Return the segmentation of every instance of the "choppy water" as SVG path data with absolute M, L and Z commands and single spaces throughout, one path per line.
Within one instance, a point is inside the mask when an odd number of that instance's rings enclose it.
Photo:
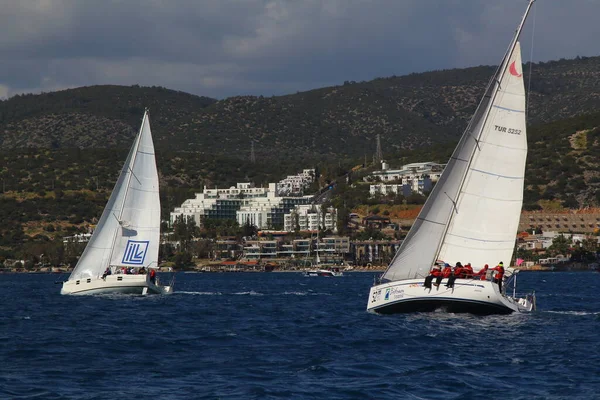
M 600 346 L 597 339 L 600 328 L 600 273 L 524 273 L 519 276 L 521 290 L 536 288 L 539 311 L 533 314 L 483 317 L 442 313 L 380 316 L 364 312 L 373 273 L 352 273 L 340 278 L 308 278 L 294 273 L 234 274 L 178 274 L 175 294 L 164 297 L 99 296 L 81 297 L 60 296 L 55 275 L 0 275 L 0 399 L 249 399 L 600 399 Z

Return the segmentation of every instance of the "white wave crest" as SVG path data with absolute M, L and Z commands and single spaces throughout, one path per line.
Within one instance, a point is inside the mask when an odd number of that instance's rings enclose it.
M 550 313 L 566 315 L 589 316 L 587 315 L 600 315 L 600 311 L 596 312 L 586 311 L 548 311 L 546 312 Z
M 196 295 L 222 295 L 222 293 L 220 292 L 206 292 L 188 291 L 177 291 L 173 293 L 179 294 Z

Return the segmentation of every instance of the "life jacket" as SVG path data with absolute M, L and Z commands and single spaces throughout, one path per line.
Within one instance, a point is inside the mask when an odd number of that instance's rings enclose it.
M 499 265 L 494 268 L 491 270 L 497 271 L 497 273 L 495 277 L 495 279 L 500 280 L 503 278 L 504 272 L 504 267 L 501 265 Z
M 468 264 L 464 267 L 463 271 L 466 277 L 469 278 L 473 276 L 473 270 L 470 264 Z
M 488 270 L 488 266 L 486 265 L 485 267 L 480 270 L 476 273 L 475 272 L 474 277 L 480 277 L 480 280 L 484 280 L 486 279 L 486 275 Z
M 452 271 L 450 267 L 445 267 L 443 271 L 442 270 L 442 275 L 444 278 L 448 278 L 451 275 Z

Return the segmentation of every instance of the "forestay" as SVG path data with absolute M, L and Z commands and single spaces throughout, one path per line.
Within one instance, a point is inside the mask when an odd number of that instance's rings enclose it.
M 141 128 L 130 151 L 119 177 L 92 237 L 68 280 L 99 277 L 109 265 L 143 267 L 157 267 L 160 230 L 160 206 L 158 177 L 148 115 L 146 111 Z

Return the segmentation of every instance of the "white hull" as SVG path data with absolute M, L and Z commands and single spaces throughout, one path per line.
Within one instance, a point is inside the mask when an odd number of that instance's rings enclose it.
M 336 271 L 321 269 L 317 270 L 310 270 L 305 272 L 304 275 L 306 276 L 315 277 L 319 276 L 324 277 L 338 277 L 343 276 L 343 272 L 339 271 Z
M 138 275 L 116 274 L 114 275 L 108 275 L 105 279 L 99 278 L 84 278 L 77 280 L 71 280 L 64 282 L 61 290 L 61 294 L 66 295 L 83 295 L 106 294 L 136 294 L 140 295 L 153 294 L 172 294 L 172 286 L 161 286 L 157 278 L 156 284 L 150 282 L 149 276 L 140 274 Z
M 496 284 L 489 281 L 466 279 L 456 279 L 454 288 L 445 288 L 448 279 L 444 279 L 438 287 L 433 284 L 431 289 L 424 288 L 424 279 L 409 279 L 384 283 L 376 285 L 371 288 L 368 300 L 367 311 L 385 314 L 416 312 L 428 312 L 439 310 L 455 313 L 492 314 L 508 314 L 514 312 L 528 312 L 533 310 L 534 306 L 528 299 L 514 299 L 501 294 Z

